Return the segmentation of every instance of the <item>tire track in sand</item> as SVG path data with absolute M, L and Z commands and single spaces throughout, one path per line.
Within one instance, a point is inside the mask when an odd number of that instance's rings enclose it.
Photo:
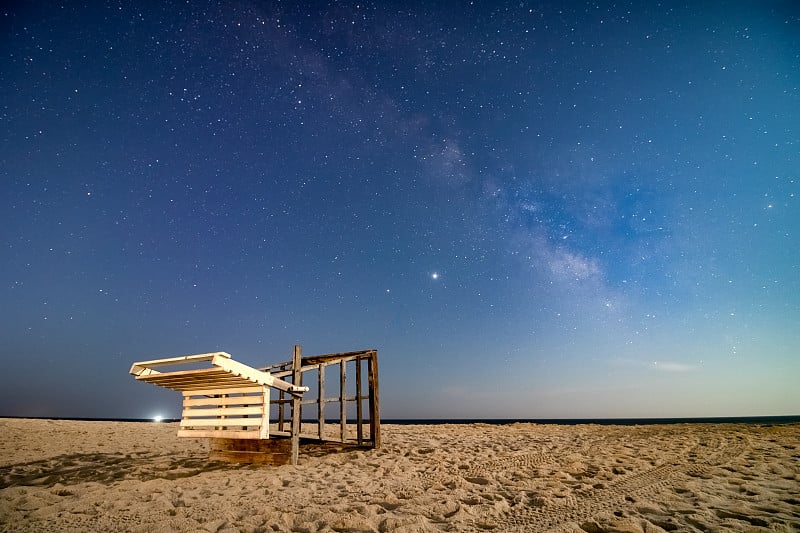
M 459 523 L 458 527 L 463 530 L 484 531 L 489 530 L 515 532 L 544 531 L 558 531 L 569 523 L 581 523 L 601 513 L 618 513 L 640 501 L 669 489 L 677 476 L 687 476 L 701 478 L 710 477 L 713 468 L 726 465 L 747 451 L 749 440 L 741 435 L 720 436 L 713 435 L 699 435 L 698 442 L 690 448 L 673 453 L 664 464 L 642 471 L 623 476 L 598 488 L 588 489 L 584 488 L 553 498 L 529 497 L 529 492 L 523 488 L 502 486 L 501 493 L 511 506 L 507 512 Z M 417 473 L 411 482 L 407 481 L 393 487 L 395 494 L 410 497 L 421 490 L 426 491 L 439 484 L 450 489 L 463 486 L 464 482 L 479 486 L 489 492 L 508 471 L 530 470 L 541 465 L 558 465 L 555 470 L 563 470 L 564 460 L 549 453 L 530 453 L 477 462 L 466 467 L 438 466 L 432 470 Z M 646 446 L 653 441 L 652 436 L 642 440 L 641 445 Z M 579 450 L 591 458 L 590 448 Z
M 491 525 L 499 530 L 512 532 L 533 531 L 556 531 L 568 523 L 585 521 L 602 512 L 612 513 L 669 488 L 675 476 L 686 475 L 696 477 L 708 477 L 714 467 L 727 465 L 746 451 L 748 442 L 745 437 L 737 435 L 730 438 L 716 438 L 711 441 L 701 441 L 687 454 L 689 462 L 676 461 L 641 472 L 632 474 L 611 483 L 605 488 L 597 490 L 580 492 L 577 497 L 558 506 L 550 505 L 534 506 L 521 504 L 515 506 L 503 517 Z M 699 452 L 711 449 L 712 453 L 704 455 Z M 475 528 L 485 530 L 486 524 Z

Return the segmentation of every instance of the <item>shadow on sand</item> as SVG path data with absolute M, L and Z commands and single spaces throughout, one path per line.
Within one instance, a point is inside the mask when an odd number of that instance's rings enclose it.
M 236 465 L 209 461 L 206 454 L 187 455 L 118 454 L 102 453 L 64 455 L 32 462 L 0 467 L 0 489 L 15 486 L 31 486 L 50 487 L 56 484 L 70 485 L 89 482 L 95 482 L 108 485 L 127 479 L 143 481 L 154 479 L 175 479 L 188 477 L 215 470 L 241 468 Z

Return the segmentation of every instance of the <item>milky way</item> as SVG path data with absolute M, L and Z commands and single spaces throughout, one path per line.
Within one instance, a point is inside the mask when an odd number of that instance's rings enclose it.
M 173 393 L 145 389 L 126 374 L 131 361 L 222 350 L 253 366 L 288 360 L 294 343 L 310 354 L 378 348 L 384 417 L 480 418 L 775 415 L 800 413 L 800 222 L 800 11 L 789 1 L 675 6 L 640 3 L 318 3 L 309 4 L 92 2 L 87 6 L 46 2 L 3 7 L 0 74 L 0 218 L 0 354 L 0 415 L 138 417 L 179 409 Z

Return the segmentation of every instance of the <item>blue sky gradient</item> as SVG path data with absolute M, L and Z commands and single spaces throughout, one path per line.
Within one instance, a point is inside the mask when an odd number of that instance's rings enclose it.
M 134 360 L 222 350 L 253 367 L 288 360 L 296 342 L 309 354 L 378 348 L 383 415 L 388 418 L 553 418 L 787 415 L 800 413 L 800 176 L 800 13 L 792 1 L 657 5 L 643 2 L 307 3 L 303 4 L 118 2 L 13 4 L 2 8 L 0 160 L 0 301 L 0 415 L 102 417 L 178 416 L 178 395 L 133 382 L 127 371 Z

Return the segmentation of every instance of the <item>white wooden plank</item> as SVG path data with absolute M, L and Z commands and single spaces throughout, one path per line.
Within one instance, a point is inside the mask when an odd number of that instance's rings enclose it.
M 263 394 L 259 394 L 255 395 L 219 397 L 212 397 L 192 398 L 184 397 L 183 403 L 183 407 L 213 406 L 212 405 L 220 406 L 227 405 L 261 405 L 263 402 Z
M 256 427 L 260 426 L 261 420 L 260 418 L 217 418 L 213 419 L 182 419 L 180 425 L 181 429 L 184 429 L 188 427 L 212 427 L 216 426 L 220 427 L 237 426 L 235 427 L 249 426 Z
M 259 439 L 260 431 L 258 430 L 216 430 L 204 429 L 198 430 L 182 429 L 178 431 L 178 437 L 193 438 L 221 438 L 244 439 Z
M 227 416 L 260 415 L 259 416 L 263 414 L 263 405 L 255 405 L 257 406 L 245 407 L 232 407 L 184 409 L 182 412 L 182 418 L 192 417 Z
M 245 394 L 262 392 L 262 386 L 252 385 L 253 386 L 235 387 L 219 389 L 215 388 L 208 388 L 188 390 L 183 391 L 183 397 L 212 396 L 224 394 Z

